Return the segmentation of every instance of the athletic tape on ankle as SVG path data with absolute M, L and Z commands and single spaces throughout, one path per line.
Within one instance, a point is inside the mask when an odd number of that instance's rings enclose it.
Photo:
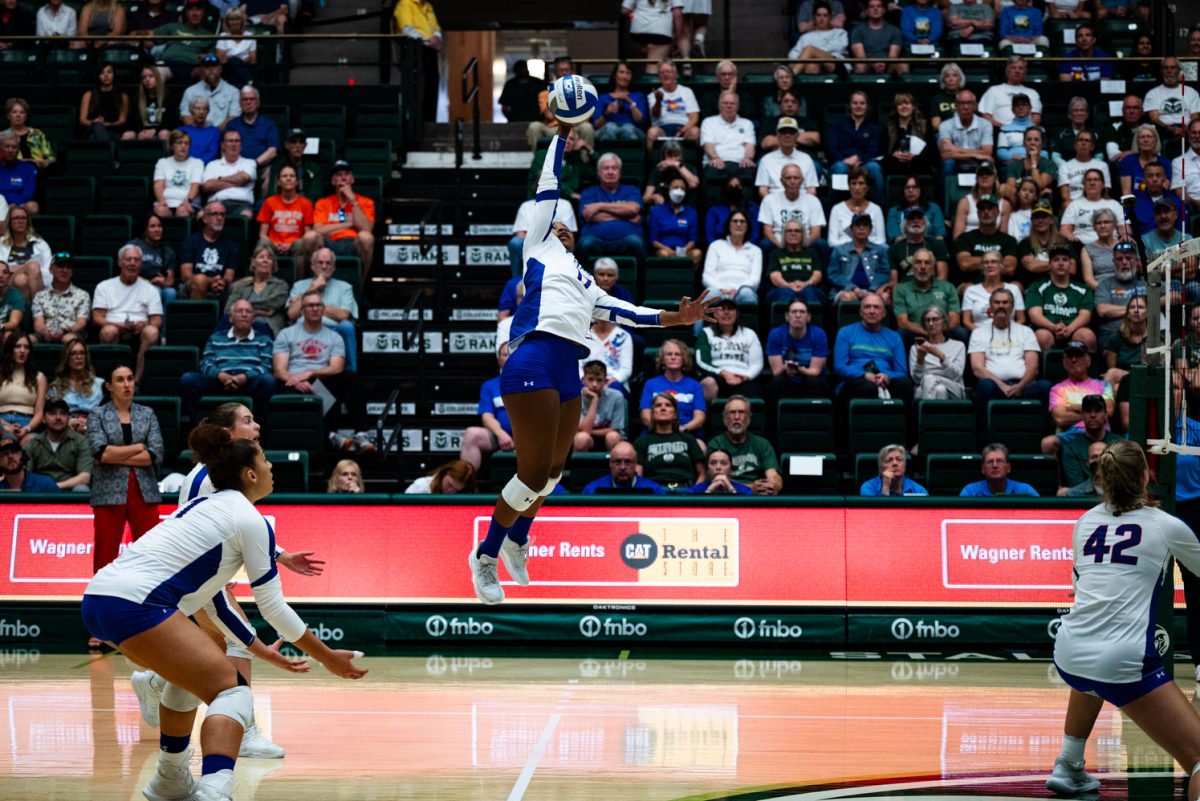
M 244 729 L 249 726 L 253 719 L 253 697 L 249 688 L 244 686 L 237 686 L 223 691 L 209 704 L 208 716 L 218 715 L 230 718 L 238 722 Z
M 522 512 L 528 509 L 539 497 L 539 493 L 522 482 L 515 474 L 504 487 L 501 492 L 502 499 L 513 509 L 518 512 Z
M 184 689 L 168 682 L 165 686 L 161 696 L 161 704 L 170 710 L 183 713 L 194 711 L 199 706 L 199 700 L 195 695 Z
M 555 487 L 559 484 L 562 478 L 561 475 L 555 476 L 550 478 L 539 494 L 540 497 L 546 497 L 553 493 Z

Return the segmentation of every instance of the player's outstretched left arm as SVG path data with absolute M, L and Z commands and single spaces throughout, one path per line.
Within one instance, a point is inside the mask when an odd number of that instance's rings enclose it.
M 657 310 L 632 304 L 609 295 L 593 283 L 593 319 L 607 319 L 615 323 L 643 327 L 667 327 L 693 324 L 698 321 L 716 322 L 710 307 L 721 297 L 717 294 L 696 300 L 686 297 L 682 298 L 678 311 Z
M 663 311 L 660 315 L 660 326 L 667 327 L 685 325 L 691 325 L 699 321 L 717 323 L 711 306 L 722 297 L 716 293 L 706 298 L 702 297 L 694 300 L 686 296 L 681 299 L 678 311 Z

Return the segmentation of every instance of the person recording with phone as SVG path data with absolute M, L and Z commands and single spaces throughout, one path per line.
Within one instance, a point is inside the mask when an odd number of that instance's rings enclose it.
M 878 459 L 880 475 L 863 483 L 860 489 L 860 496 L 895 496 L 914 495 L 925 496 L 929 494 L 925 488 L 906 477 L 907 452 L 904 446 L 899 444 L 888 444 L 879 451 Z

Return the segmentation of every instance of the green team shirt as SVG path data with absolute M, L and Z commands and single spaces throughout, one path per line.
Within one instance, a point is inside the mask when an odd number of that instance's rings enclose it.
M 1024 178 L 1032 176 L 1032 172 L 1027 168 L 1023 159 L 1015 162 L 1010 162 L 1005 169 L 1005 180 L 1011 179 L 1019 182 Z M 1057 172 L 1051 159 L 1046 157 L 1039 157 L 1037 167 L 1040 174 L 1048 174 L 1054 177 L 1056 184 L 1057 180 Z
M 1072 429 L 1064 436 L 1060 434 L 1061 461 L 1067 481 L 1066 486 L 1070 487 L 1092 478 L 1087 462 L 1087 451 L 1091 444 L 1091 440 L 1077 429 Z M 1124 438 L 1108 430 L 1105 435 L 1104 443 L 1109 444 Z
M 740 445 L 734 445 L 726 434 L 719 435 L 710 441 L 708 450 L 717 449 L 729 452 L 732 460 L 732 478 L 736 481 L 748 484 L 766 476 L 766 471 L 770 469 L 778 471 L 778 463 L 774 449 L 765 438 L 748 432 L 747 439 Z
M 933 279 L 929 289 L 921 291 L 913 281 L 899 283 L 894 289 L 893 302 L 894 313 L 898 316 L 902 314 L 908 315 L 908 321 L 919 324 L 927 308 L 938 306 L 944 314 L 962 311 L 956 287 L 946 281 Z
M 934 255 L 935 262 L 950 262 L 948 249 L 942 240 L 927 237 L 921 244 L 911 244 L 905 239 L 892 243 L 889 247 L 889 262 L 894 266 L 898 273 L 898 280 L 902 282 L 911 280 L 911 255 L 920 249 L 929 249 Z
M 1067 287 L 1059 287 L 1049 280 L 1045 280 L 1031 286 L 1025 293 L 1025 306 L 1027 310 L 1041 306 L 1043 315 L 1053 323 L 1070 323 L 1084 310 L 1091 312 L 1095 307 L 1093 290 L 1085 285 L 1073 282 L 1069 282 Z
M 773 249 L 769 255 L 768 274 L 775 272 L 780 272 L 784 281 L 788 282 L 799 281 L 811 281 L 814 271 L 824 271 L 824 265 L 819 254 L 811 247 L 806 247 L 798 252 L 792 252 L 781 249 Z
M 704 455 L 696 439 L 688 433 L 673 433 L 664 435 L 651 432 L 639 437 L 633 444 L 645 477 L 665 486 L 671 484 L 689 486 L 695 482 L 696 474 L 694 463 L 703 461 Z

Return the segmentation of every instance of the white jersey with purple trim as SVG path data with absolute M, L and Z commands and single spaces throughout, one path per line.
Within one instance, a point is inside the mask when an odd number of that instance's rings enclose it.
M 1070 613 L 1064 617 L 1055 639 L 1054 661 L 1063 671 L 1081 677 L 1114 684 L 1134 683 L 1161 664 L 1156 643 L 1156 615 L 1161 592 L 1174 593 L 1174 575 L 1166 569 L 1171 555 L 1192 572 L 1200 571 L 1200 541 L 1185 523 L 1156 508 L 1144 508 L 1116 515 L 1103 503 L 1086 512 L 1075 525 L 1073 536 L 1073 583 L 1076 597 Z
M 240 568 L 245 567 L 260 614 L 285 639 L 291 642 L 305 635 L 306 625 L 284 599 L 274 555 L 274 532 L 264 517 L 240 491 L 226 490 L 195 499 L 134 542 L 118 559 L 102 568 L 90 582 L 84 594 L 118 597 L 135 603 L 177 608 L 190 616 L 218 593 Z
M 582 356 L 589 352 L 594 338 L 590 332 L 591 319 L 606 319 L 626 325 L 658 326 L 660 311 L 631 304 L 608 295 L 581 266 L 577 260 L 551 232 L 559 195 L 559 180 L 566 141 L 557 135 L 552 140 L 537 187 L 534 212 L 523 246 L 523 270 L 524 296 L 514 316 L 509 341 L 510 353 L 515 351 L 524 337 L 532 331 L 546 332 L 579 344 Z

